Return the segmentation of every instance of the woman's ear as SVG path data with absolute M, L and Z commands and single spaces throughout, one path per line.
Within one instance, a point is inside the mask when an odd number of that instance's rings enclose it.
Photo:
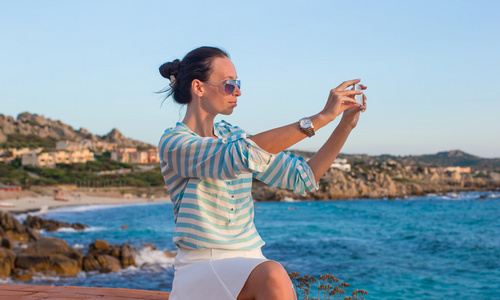
M 192 82 L 191 87 L 194 94 L 199 97 L 202 97 L 204 93 L 204 83 L 197 79 L 194 79 Z

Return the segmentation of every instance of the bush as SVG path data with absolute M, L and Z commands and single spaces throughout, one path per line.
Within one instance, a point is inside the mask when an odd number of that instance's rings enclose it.
M 300 273 L 296 272 L 288 274 L 295 288 L 297 296 L 299 298 L 299 290 L 303 290 L 300 293 L 303 297 L 302 300 L 313 300 L 320 299 L 323 294 L 323 299 L 330 300 L 332 295 L 335 299 L 352 300 L 364 300 L 363 296 L 369 294 L 364 290 L 356 289 L 351 294 L 351 296 L 345 296 L 346 290 L 351 285 L 346 282 L 342 282 L 330 274 L 320 275 L 319 280 L 325 282 L 318 285 L 318 298 L 309 298 L 311 285 L 317 282 L 317 281 L 314 277 L 307 275 L 300 277 Z

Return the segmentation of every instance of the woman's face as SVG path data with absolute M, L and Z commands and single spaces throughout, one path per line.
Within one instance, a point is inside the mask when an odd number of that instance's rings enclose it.
M 218 115 L 216 114 L 230 115 L 235 107 L 237 106 L 237 99 L 241 94 L 240 90 L 237 86 L 232 94 L 228 95 L 224 93 L 224 85 L 216 84 L 207 82 L 203 82 L 205 92 L 201 98 L 201 105 L 204 110 L 211 114 Z M 230 59 L 226 57 L 222 58 L 217 56 L 212 62 L 212 72 L 208 80 L 217 83 L 224 83 L 230 79 L 237 80 L 237 74 L 234 66 Z

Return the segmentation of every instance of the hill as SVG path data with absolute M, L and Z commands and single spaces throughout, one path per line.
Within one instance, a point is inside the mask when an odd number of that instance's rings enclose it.
M 107 134 L 102 136 L 96 135 L 83 128 L 76 130 L 72 127 L 58 120 L 56 121 L 46 118 L 42 115 L 33 114 L 25 112 L 18 115 L 16 119 L 10 116 L 5 116 L 0 113 L 0 148 L 16 148 L 29 147 L 33 148 L 37 147 L 54 148 L 57 141 L 63 140 L 78 141 L 88 139 L 102 142 L 115 143 L 120 147 L 153 147 L 152 145 L 125 137 L 118 129 L 114 128 Z

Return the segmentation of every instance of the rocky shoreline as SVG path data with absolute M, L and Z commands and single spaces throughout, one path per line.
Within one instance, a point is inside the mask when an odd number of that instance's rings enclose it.
M 157 250 L 152 244 L 145 245 L 140 250 L 126 243 L 122 245 L 111 245 L 103 240 L 97 240 L 89 245 L 85 252 L 70 246 L 63 240 L 53 237 L 42 237 L 37 230 L 43 229 L 47 231 L 56 231 L 60 228 L 68 227 L 77 230 L 83 230 L 86 226 L 78 223 L 70 224 L 52 220 L 47 220 L 34 216 L 29 216 L 22 225 L 12 214 L 0 211 L 0 234 L 2 238 L 0 246 L 0 279 L 9 277 L 16 281 L 28 281 L 36 274 L 42 274 L 51 276 L 72 277 L 83 271 L 85 272 L 96 271 L 103 273 L 115 272 L 130 266 L 137 266 L 135 257 L 142 249 Z M 164 255 L 168 257 L 173 257 L 174 253 L 163 251 Z
M 391 199 L 399 198 L 403 199 L 414 196 L 422 196 L 428 194 L 443 194 L 454 192 L 489 191 L 500 189 L 500 173 L 494 172 L 479 172 L 462 174 L 455 172 L 432 173 L 429 167 L 419 167 L 409 168 L 395 162 L 367 165 L 355 165 L 350 172 L 346 172 L 332 168 L 319 180 L 319 190 L 301 197 L 289 191 L 270 187 L 258 181 L 254 181 L 252 193 L 255 201 L 283 201 L 287 199 L 306 200 L 328 200 L 386 198 Z

